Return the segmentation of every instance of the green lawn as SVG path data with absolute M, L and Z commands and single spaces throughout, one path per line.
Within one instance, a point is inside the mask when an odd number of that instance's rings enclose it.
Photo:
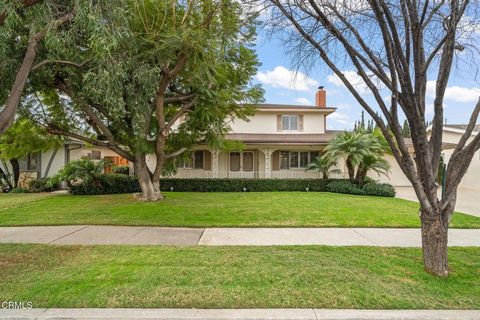
M 332 193 L 280 192 L 250 193 L 172 193 L 168 192 L 166 200 L 155 203 L 145 203 L 134 200 L 132 195 L 81 196 L 59 195 L 47 197 L 43 196 L 0 194 L 0 226 L 31 225 L 68 225 L 79 224 L 112 225 L 141 225 L 203 227 L 258 227 L 262 226 L 283 227 L 419 227 L 418 204 L 400 199 L 337 194 Z M 451 226 L 459 228 L 480 228 L 480 218 L 456 213 Z
M 451 275 L 446 279 L 435 277 L 423 272 L 420 249 L 356 247 L 194 247 L 176 248 L 170 247 L 94 246 L 0 245 L 0 301 L 32 301 L 34 307 L 143 307 L 196 308 L 311 308 L 448 309 L 480 309 L 480 248 L 450 248 Z

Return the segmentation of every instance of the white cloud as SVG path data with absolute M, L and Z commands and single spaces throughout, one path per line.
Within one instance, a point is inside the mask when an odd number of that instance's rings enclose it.
M 263 84 L 278 88 L 284 88 L 299 91 L 310 91 L 314 90 L 319 86 L 319 82 L 315 80 L 310 78 L 306 75 L 304 73 L 292 71 L 282 66 L 277 66 L 272 70 L 264 72 L 258 72 L 255 78 Z
M 298 98 L 297 97 L 294 101 L 297 103 L 301 104 L 302 105 L 313 105 L 313 104 L 309 99 L 302 97 Z
M 349 115 L 348 114 L 337 111 L 328 116 L 328 118 L 333 120 L 338 123 L 344 125 L 351 125 L 353 122 Z
M 344 71 L 342 72 L 346 78 L 359 93 L 364 94 L 370 93 L 370 90 L 366 84 L 360 76 L 354 71 Z M 335 74 L 334 74 L 327 76 L 327 82 L 333 84 L 337 86 L 344 86 L 344 84 L 340 78 Z M 377 78 L 372 76 L 374 75 L 372 74 L 367 74 L 378 87 L 380 84 Z
M 459 102 L 475 102 L 479 100 L 480 94 L 480 88 L 472 87 L 470 88 L 466 87 L 454 86 L 450 86 L 446 88 L 445 96 L 445 100 L 449 100 Z M 428 97 L 433 98 L 435 97 L 436 81 L 432 80 L 427 82 L 427 89 L 426 93 Z

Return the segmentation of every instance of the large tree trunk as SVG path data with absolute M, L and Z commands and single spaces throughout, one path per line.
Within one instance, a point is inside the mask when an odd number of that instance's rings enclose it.
M 11 167 L 12 165 L 13 181 L 13 185 L 15 189 L 16 187 L 17 189 L 20 176 L 20 168 L 18 159 L 10 159 Z
M 365 167 L 361 166 L 359 166 L 355 179 L 355 182 L 359 185 L 363 185 L 368 171 Z
M 160 185 L 159 180 L 155 182 L 152 178 L 152 174 L 148 168 L 146 162 L 145 155 L 136 155 L 134 165 L 135 173 L 138 179 L 140 185 L 141 193 L 135 196 L 137 199 L 145 201 L 156 201 L 160 200 L 164 198 L 160 190 Z
M 437 214 L 433 220 L 426 218 L 421 218 L 421 224 L 422 242 L 424 266 L 426 271 L 435 275 L 444 277 L 448 275 L 448 252 L 447 248 L 448 238 L 448 222 L 444 223 L 441 220 L 441 215 Z

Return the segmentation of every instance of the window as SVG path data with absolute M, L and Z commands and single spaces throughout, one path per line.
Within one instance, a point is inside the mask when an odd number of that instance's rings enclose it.
M 235 172 L 240 171 L 241 161 L 241 156 L 240 152 L 231 152 L 230 155 L 230 171 L 234 171 Z
M 193 156 L 194 156 L 194 160 L 193 158 L 194 164 L 194 168 L 197 169 L 203 169 L 204 165 L 204 155 L 203 151 L 196 151 Z
M 294 131 L 298 130 L 299 117 L 296 115 L 282 115 L 282 130 L 287 131 Z
M 280 154 L 280 169 L 289 169 L 289 152 L 287 151 L 281 151 Z
M 244 152 L 243 155 L 243 171 L 247 172 L 251 172 L 254 171 L 254 157 L 253 152 Z
M 302 168 L 306 168 L 308 164 L 314 161 L 318 157 L 320 153 L 317 151 L 307 152 L 309 151 L 280 151 L 280 169 L 289 169 Z
M 300 167 L 302 168 L 306 168 L 309 162 L 309 152 L 300 152 Z
M 191 169 L 203 169 L 204 160 L 204 156 L 203 151 L 195 151 L 195 152 L 191 154 L 191 156 L 181 162 L 178 168 Z
M 28 155 L 24 158 L 19 160 L 19 166 L 21 171 L 36 171 L 40 170 L 40 153 L 36 152 Z
M 101 155 L 101 151 L 95 150 L 91 150 L 85 155 L 87 156 L 82 156 L 82 159 L 88 159 L 97 160 L 101 160 L 102 156 Z

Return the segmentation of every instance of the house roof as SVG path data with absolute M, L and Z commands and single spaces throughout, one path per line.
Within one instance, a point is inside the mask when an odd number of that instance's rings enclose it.
M 335 131 L 329 130 L 324 134 L 302 134 L 304 133 L 288 134 L 279 133 L 277 134 L 267 134 L 259 133 L 261 134 L 235 133 L 227 134 L 226 138 L 230 140 L 240 141 L 244 143 L 255 144 L 290 144 L 297 145 L 301 144 L 312 145 L 324 145 L 331 141 L 336 135 L 339 131 Z
M 326 107 L 328 108 L 322 108 L 317 106 L 299 105 L 274 104 L 260 104 L 256 106 L 259 111 L 268 112 L 279 112 L 292 111 L 313 112 L 320 112 L 329 114 L 335 112 L 337 108 Z

